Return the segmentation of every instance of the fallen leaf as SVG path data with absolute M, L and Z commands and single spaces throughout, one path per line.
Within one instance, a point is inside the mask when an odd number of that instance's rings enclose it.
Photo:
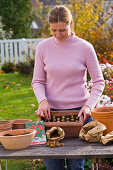
M 16 84 L 16 86 L 21 86 L 21 84 Z
M 33 88 L 29 88 L 30 91 L 33 91 Z
M 12 82 L 12 84 L 16 84 L 16 82 Z
M 7 82 L 6 80 L 5 84 L 9 84 L 8 80 Z
M 0 69 L 0 74 L 4 73 L 4 71 Z
M 34 107 L 35 107 L 35 104 L 29 104 L 29 106 Z
M 7 89 L 11 86 L 6 86 L 5 89 Z

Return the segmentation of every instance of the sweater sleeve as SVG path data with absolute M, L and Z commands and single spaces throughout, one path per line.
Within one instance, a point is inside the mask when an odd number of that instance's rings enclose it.
M 46 83 L 45 80 L 46 82 L 45 77 L 45 72 L 44 68 L 43 55 L 41 49 L 40 50 L 39 45 L 37 45 L 35 56 L 35 61 L 34 70 L 32 84 L 33 90 L 36 97 L 38 101 L 39 104 L 42 100 L 46 99 L 47 100 L 45 93 L 45 87 Z
M 86 65 L 90 76 L 92 80 L 93 85 L 91 91 L 90 96 L 86 103 L 84 104 L 87 105 L 92 109 L 94 108 L 98 101 L 98 100 L 102 93 L 104 89 L 104 80 L 102 72 L 100 67 L 99 64 L 96 53 L 92 45 L 91 46 L 91 47 L 88 52 L 86 58 Z

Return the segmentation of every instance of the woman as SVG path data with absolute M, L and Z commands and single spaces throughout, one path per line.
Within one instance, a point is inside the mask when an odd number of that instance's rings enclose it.
M 72 109 L 79 110 L 79 117 L 83 112 L 84 118 L 84 124 L 92 120 L 91 111 L 95 106 L 104 88 L 104 81 L 94 48 L 90 43 L 76 36 L 72 29 L 73 25 L 73 21 L 72 16 L 68 8 L 64 6 L 56 6 L 50 11 L 48 19 L 50 25 L 50 29 L 53 36 L 39 43 L 36 49 L 35 63 L 34 72 L 32 83 L 33 89 L 39 104 L 38 111 L 37 109 L 36 114 L 42 117 L 50 118 L 50 110 L 59 110 Z M 48 170 L 64 170 L 64 159 L 46 159 L 45 162 Z M 66 161 L 68 170 L 84 170 L 84 159 L 67 159 Z M 93 82 L 93 85 L 90 96 L 87 90 L 86 81 L 86 74 L 87 70 L 88 70 Z

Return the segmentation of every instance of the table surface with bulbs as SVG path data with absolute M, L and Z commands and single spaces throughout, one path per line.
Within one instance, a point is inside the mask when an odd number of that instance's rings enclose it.
M 39 159 L 49 158 L 53 159 L 54 158 L 60 159 L 61 158 L 113 158 L 113 146 L 112 142 L 111 144 L 104 145 L 101 143 L 90 143 L 79 138 L 67 138 L 60 141 L 64 143 L 64 147 L 58 147 L 52 148 L 48 147 L 44 144 L 40 145 L 33 145 L 25 149 L 13 150 L 6 150 L 1 144 L 0 147 L 0 159 L 32 159 L 41 158 Z

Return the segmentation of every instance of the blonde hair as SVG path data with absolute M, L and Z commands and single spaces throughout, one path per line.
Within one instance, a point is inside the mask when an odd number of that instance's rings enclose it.
M 49 25 L 51 23 L 64 22 L 68 24 L 70 23 L 72 19 L 72 15 L 70 11 L 67 7 L 63 6 L 59 5 L 61 6 L 56 6 L 53 8 L 52 9 L 49 13 L 48 18 Z

